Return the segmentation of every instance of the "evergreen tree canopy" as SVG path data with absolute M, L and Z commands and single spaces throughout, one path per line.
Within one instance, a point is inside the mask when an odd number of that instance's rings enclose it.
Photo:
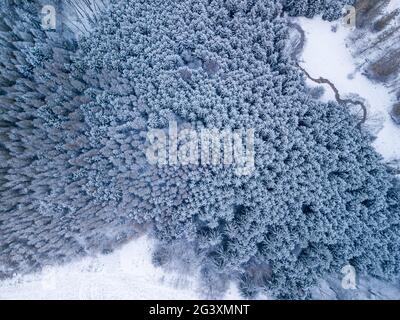
M 131 235 L 135 223 L 151 223 L 155 235 L 162 243 L 171 244 L 182 241 L 192 248 L 201 262 L 205 279 L 211 275 L 240 278 L 243 292 L 250 295 L 264 288 L 279 298 L 305 298 L 316 279 L 328 273 L 337 272 L 347 263 L 354 265 L 358 272 L 388 278 L 399 273 L 399 184 L 381 162 L 381 158 L 369 144 L 369 137 L 358 129 L 356 120 L 340 105 L 315 101 L 308 96 L 302 76 L 286 51 L 287 29 L 280 0 L 116 0 L 105 11 L 90 34 L 76 42 L 63 41 L 54 33 L 44 33 L 35 22 L 35 6 L 23 8 L 26 21 L 19 13 L 20 7 L 2 5 L 0 69 L 1 94 L 0 133 L 0 249 L 0 273 L 7 276 L 17 271 L 28 272 L 54 261 L 66 261 L 84 253 L 110 249 Z M 198 129 L 204 128 L 231 129 L 252 128 L 255 132 L 255 171 L 250 175 L 238 176 L 233 168 L 217 165 L 150 165 L 146 158 L 147 132 L 151 129 L 166 129 L 171 121 Z M 10 18 L 10 12 L 19 23 Z
M 316 15 L 320 15 L 321 13 L 323 19 L 327 20 L 332 21 L 337 19 L 343 15 L 343 7 L 346 5 L 352 5 L 357 1 L 353 0 L 282 0 L 284 7 L 285 11 L 287 11 L 290 16 L 304 16 L 312 19 Z

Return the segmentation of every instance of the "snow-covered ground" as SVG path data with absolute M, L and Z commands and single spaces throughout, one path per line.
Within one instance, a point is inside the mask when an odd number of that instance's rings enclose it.
M 398 8 L 400 8 L 400 0 L 391 0 L 388 5 L 387 10 L 387 12 L 390 12 Z
M 108 255 L 101 255 L 93 257 L 87 257 L 79 261 L 62 266 L 50 267 L 37 274 L 22 276 L 17 276 L 13 279 L 0 282 L 0 299 L 138 299 L 161 299 L 172 300 L 176 299 L 191 300 L 204 298 L 199 293 L 196 276 L 185 276 L 168 272 L 159 267 L 154 267 L 151 261 L 151 254 L 155 243 L 146 235 L 132 241 L 120 249 Z M 236 287 L 232 284 L 225 296 L 226 299 L 241 299 Z
M 154 267 L 151 262 L 151 256 L 154 244 L 148 237 L 142 236 L 109 255 L 101 255 L 93 257 L 88 257 L 76 262 L 62 266 L 50 267 L 37 274 L 22 276 L 17 276 L 13 279 L 0 282 L 0 299 L 186 299 L 202 299 L 196 275 L 188 276 L 167 272 L 161 268 Z M 369 119 L 376 118 L 382 119 L 382 129 L 378 132 L 374 147 L 388 160 L 400 157 L 400 127 L 394 125 L 389 115 L 389 110 L 394 98 L 384 86 L 372 83 L 358 71 L 349 50 L 346 46 L 346 39 L 351 31 L 338 23 L 331 23 L 323 21 L 319 18 L 310 19 L 302 18 L 298 20 L 306 35 L 306 42 L 300 63 L 314 78 L 325 77 L 335 84 L 342 96 L 352 93 L 356 93 L 367 101 L 370 107 L 369 114 Z M 231 284 L 231 289 L 226 293 L 225 299 L 240 299 L 240 294 L 235 286 Z M 323 100 L 334 100 L 334 94 L 327 86 Z M 337 26 L 336 32 L 331 31 Z M 310 81 L 311 86 L 317 85 Z
M 306 37 L 306 41 L 300 64 L 314 78 L 322 77 L 330 80 L 338 89 L 342 97 L 354 93 L 365 99 L 369 106 L 368 115 L 368 122 L 379 122 L 379 132 L 377 133 L 377 138 L 374 142 L 374 146 L 378 152 L 384 156 L 385 160 L 390 161 L 396 159 L 400 159 L 400 126 L 396 125 L 392 120 L 389 113 L 391 107 L 395 101 L 395 97 L 387 88 L 380 84 L 371 82 L 368 78 L 361 74 L 357 68 L 354 60 L 347 45 L 346 39 L 353 30 L 338 22 L 329 23 L 317 17 L 312 19 L 302 18 L 298 18 L 297 20 L 305 32 Z M 331 88 L 326 85 L 323 100 L 334 100 L 334 94 Z M 309 86 L 317 86 L 317 84 L 308 79 Z

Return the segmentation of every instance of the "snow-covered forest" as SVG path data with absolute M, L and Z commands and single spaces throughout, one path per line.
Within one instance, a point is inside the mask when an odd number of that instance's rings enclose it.
M 398 28 L 400 4 L 397 0 L 374 1 L 362 0 L 179 0 L 76 0 L 32 1 L 4 0 L 0 8 L 0 298 L 76 298 L 75 282 L 88 287 L 80 287 L 78 298 L 176 298 L 367 299 L 400 299 L 400 113 Z M 355 25 L 350 28 L 345 17 L 350 4 L 355 10 Z M 157 145 L 156 156 L 169 160 L 162 164 L 149 161 L 149 152 Z M 223 144 L 208 134 L 209 146 L 203 147 L 203 132 L 217 132 Z M 343 282 L 348 270 L 355 273 L 351 290 Z M 243 132 L 249 134 L 241 141 Z

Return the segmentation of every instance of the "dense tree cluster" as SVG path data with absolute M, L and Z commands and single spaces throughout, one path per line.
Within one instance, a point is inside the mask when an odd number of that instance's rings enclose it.
M 350 5 L 354 4 L 355 0 L 282 0 L 283 2 L 284 8 L 290 16 L 304 16 L 310 18 L 314 17 L 316 15 L 322 15 L 323 19 L 331 21 L 337 19 L 343 15 L 343 9 L 345 5 Z
M 2 1 L 0 8 L 0 106 L 0 261 L 0 277 L 9 276 L 17 272 L 24 272 L 36 270 L 49 263 L 68 261 L 73 258 L 94 251 L 108 251 L 121 241 L 131 236 L 134 231 L 126 216 L 117 216 L 115 212 L 94 202 L 83 192 L 80 180 L 81 170 L 78 157 L 77 148 L 83 153 L 89 148 L 81 134 L 83 124 L 79 106 L 87 100 L 82 94 L 86 85 L 81 76 L 74 78 L 69 69 L 71 62 L 71 54 L 76 51 L 76 43 L 63 39 L 57 32 L 44 32 L 41 27 L 40 8 L 36 1 L 14 0 Z
M 263 288 L 279 298 L 305 298 L 317 278 L 327 273 L 338 272 L 343 265 L 350 263 L 360 272 L 382 277 L 396 276 L 399 271 L 399 186 L 369 143 L 368 137 L 357 128 L 357 122 L 341 105 L 317 102 L 308 96 L 302 77 L 286 52 L 287 29 L 280 0 L 117 0 L 107 9 L 91 33 L 77 42 L 65 42 L 55 34 L 42 32 L 33 18 L 36 6 L 24 7 L 23 16 L 10 0 L 11 6 L 2 5 L 2 16 L 14 17 L 18 23 L 7 17 L 1 27 L 0 80 L 1 84 L 0 143 L 0 249 L 0 273 L 9 275 L 16 271 L 30 271 L 52 261 L 64 261 L 84 253 L 110 249 L 131 235 L 134 223 L 150 223 L 159 242 L 170 245 L 185 243 L 195 252 L 205 280 L 238 278 L 243 292 L 251 296 Z M 150 129 L 166 129 L 170 121 L 176 121 L 181 127 L 229 129 L 251 128 L 255 130 L 255 170 L 251 175 L 237 176 L 233 167 L 188 165 L 151 166 L 146 159 L 147 133 Z M 159 252 L 155 260 L 162 265 L 166 255 Z

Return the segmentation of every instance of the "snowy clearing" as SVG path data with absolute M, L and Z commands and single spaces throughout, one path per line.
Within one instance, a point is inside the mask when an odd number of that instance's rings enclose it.
M 101 255 L 93 257 L 87 257 L 81 260 L 67 265 L 47 268 L 38 274 L 23 276 L 18 276 L 13 279 L 0 282 L 0 299 L 127 299 L 162 299 L 173 300 L 178 299 L 187 300 L 202 299 L 197 288 L 198 284 L 194 277 L 184 277 L 180 275 L 166 272 L 161 268 L 155 268 L 151 261 L 151 255 L 154 242 L 146 236 L 142 236 L 109 255 Z M 241 299 L 238 291 L 233 284 L 224 298 L 228 299 Z
M 369 103 L 368 120 L 379 119 L 382 127 L 377 134 L 377 138 L 374 142 L 374 146 L 378 152 L 382 154 L 386 161 L 389 161 L 400 158 L 400 126 L 397 126 L 392 120 L 389 113 L 391 107 L 395 101 L 395 97 L 389 93 L 388 89 L 382 85 L 374 83 L 358 71 L 355 63 L 349 49 L 346 44 L 346 40 L 352 30 L 344 26 L 339 22 L 330 22 L 324 21 L 319 17 L 311 19 L 303 18 L 298 18 L 297 20 L 305 32 L 306 38 L 306 42 L 300 63 L 308 72 L 312 77 L 317 78 L 321 77 L 326 78 L 333 82 L 343 97 L 354 92 Z M 334 96 L 333 92 L 329 86 L 325 86 L 325 93 L 323 97 L 323 101 L 334 100 Z M 310 79 L 306 82 L 311 86 L 317 86 Z

